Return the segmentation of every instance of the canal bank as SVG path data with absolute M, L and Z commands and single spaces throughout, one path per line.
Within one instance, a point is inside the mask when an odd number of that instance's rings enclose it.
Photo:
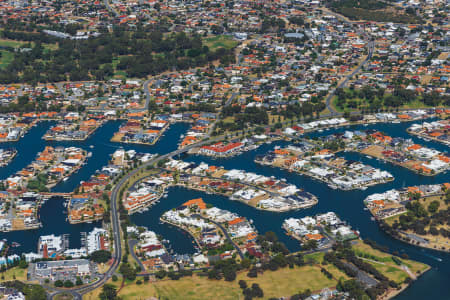
M 159 218 L 164 212 L 173 208 L 190 199 L 202 197 L 205 202 L 253 220 L 256 228 L 259 232 L 274 231 L 290 250 L 294 251 L 300 248 L 298 242 L 285 235 L 281 227 L 283 220 L 289 217 L 299 217 L 332 211 L 336 212 L 342 219 L 348 221 L 353 228 L 359 230 L 363 238 L 369 238 L 393 251 L 407 254 L 413 259 L 429 264 L 433 268 L 422 276 L 395 299 L 422 299 L 430 297 L 437 299 L 450 299 L 450 293 L 445 287 L 450 281 L 450 255 L 431 250 L 422 249 L 401 242 L 390 237 L 380 230 L 377 224 L 370 219 L 370 213 L 364 210 L 363 200 L 370 194 L 385 191 L 389 189 L 413 185 L 439 183 L 450 181 L 448 173 L 440 174 L 433 177 L 424 177 L 402 168 L 354 153 L 346 153 L 338 154 L 348 159 L 354 159 L 392 173 L 396 179 L 391 182 L 371 187 L 364 191 L 337 191 L 329 188 L 324 184 L 310 178 L 275 168 L 256 165 L 253 161 L 255 155 L 265 153 L 277 145 L 287 145 L 287 142 L 275 142 L 271 144 L 264 144 L 259 148 L 228 159 L 215 159 L 210 157 L 185 155 L 179 158 L 188 161 L 202 162 L 223 166 L 227 169 L 239 169 L 267 176 L 274 176 L 278 178 L 286 178 L 288 182 L 295 184 L 318 196 L 320 202 L 312 208 L 299 211 L 283 213 L 275 213 L 260 211 L 238 202 L 223 197 L 185 189 L 178 187 L 173 187 L 166 192 L 168 196 L 142 214 L 133 215 L 131 219 L 138 225 L 146 226 L 170 241 L 175 253 L 191 253 L 195 251 L 190 237 L 176 228 L 159 222 Z M 65 182 L 60 183 L 52 191 L 70 192 L 83 180 L 87 180 L 95 171 L 106 164 L 111 153 L 121 146 L 126 150 L 133 149 L 139 152 L 156 153 L 163 154 L 176 149 L 181 135 L 188 129 L 188 124 L 178 123 L 171 125 L 159 142 L 153 146 L 112 143 L 109 140 L 120 125 L 121 121 L 112 121 L 99 128 L 90 138 L 82 142 L 46 142 L 41 138 L 52 122 L 41 122 L 27 133 L 19 142 L 2 144 L 4 148 L 16 147 L 19 155 L 6 167 L 0 169 L 0 177 L 5 178 L 21 169 L 32 161 L 38 152 L 43 150 L 46 145 L 78 146 L 92 153 L 86 165 Z M 35 251 L 39 235 L 51 233 L 59 234 L 70 233 L 71 247 L 77 247 L 80 237 L 80 232 L 87 231 L 96 224 L 69 225 L 63 212 L 62 199 L 53 198 L 41 207 L 41 220 L 44 226 L 38 230 L 7 233 L 0 233 L 0 237 L 19 242 L 22 246 L 14 249 L 17 253 Z M 377 129 L 389 135 L 412 138 L 416 142 L 443 151 L 448 151 L 448 147 L 437 143 L 424 141 L 408 135 L 406 129 L 412 123 L 381 124 L 334 129 L 308 135 L 324 135 L 351 130 Z
M 9 176 L 21 170 L 35 159 L 38 152 L 42 151 L 47 146 L 61 146 L 68 147 L 73 146 L 81 148 L 92 154 L 81 168 L 70 176 L 67 181 L 63 181 L 52 188 L 51 192 L 62 193 L 70 193 L 83 181 L 87 181 L 95 171 L 107 165 L 111 154 L 120 147 L 128 150 L 132 149 L 144 153 L 165 153 L 177 149 L 177 144 L 181 135 L 186 133 L 189 127 L 187 123 L 178 123 L 168 129 L 158 144 L 153 146 L 137 145 L 129 145 L 118 143 L 112 143 L 108 140 L 118 129 L 123 121 L 109 121 L 99 128 L 85 141 L 47 141 L 42 138 L 46 131 L 56 123 L 53 121 L 41 121 L 35 127 L 31 128 L 25 136 L 17 142 L 1 143 L 1 148 L 5 149 L 13 147 L 19 152 L 9 165 L 0 168 L 0 179 L 5 179 Z M 9 243 L 16 242 L 22 246 L 10 249 L 15 254 L 36 251 L 39 236 L 50 234 L 69 234 L 70 248 L 76 248 L 80 247 L 81 232 L 90 232 L 92 228 L 101 226 L 101 222 L 95 222 L 91 224 L 82 224 L 70 225 L 67 219 L 67 209 L 63 205 L 64 199 L 60 197 L 54 197 L 42 204 L 39 214 L 42 227 L 35 230 L 7 232 L 0 232 L 0 239 L 7 239 Z

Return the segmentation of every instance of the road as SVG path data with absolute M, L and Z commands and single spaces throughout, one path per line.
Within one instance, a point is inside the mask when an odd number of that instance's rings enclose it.
M 114 14 L 115 17 L 119 16 L 118 12 L 112 7 L 110 6 L 109 1 L 110 0 L 104 0 L 104 5 L 106 6 L 107 10 Z
M 138 244 L 138 240 L 133 239 L 129 239 L 131 240 L 128 240 L 128 244 L 130 251 L 130 253 L 133 258 L 139 265 L 142 271 L 146 270 L 145 269 L 145 266 L 142 264 L 141 259 L 138 258 L 134 250 L 134 246 Z
M 146 99 L 145 100 L 144 110 L 147 111 L 148 109 L 151 98 L 150 96 L 149 87 L 150 83 L 154 80 L 152 79 L 148 80 L 146 80 L 143 85 L 143 87 Z
M 220 228 L 220 229 L 224 234 L 226 238 L 233 246 L 236 250 L 242 261 L 243 258 L 244 260 L 244 256 L 241 250 L 232 240 L 227 231 L 221 224 L 214 221 L 210 219 L 204 217 L 198 214 L 195 214 L 191 216 L 195 218 L 197 218 L 204 219 L 202 220 L 208 221 L 214 224 L 218 227 Z
M 363 66 L 372 58 L 374 47 L 374 43 L 373 41 L 369 41 L 368 46 L 368 54 L 364 60 L 349 74 L 345 77 L 345 78 L 333 91 L 329 93 L 326 99 L 326 106 L 329 111 L 330 111 L 331 115 L 332 116 L 336 116 L 340 114 L 335 110 L 331 104 L 331 101 L 333 98 L 337 89 L 345 87 L 349 80 L 362 69 Z
M 100 287 L 109 280 L 119 267 L 122 256 L 120 220 L 117 206 L 120 199 L 118 200 L 119 192 L 123 186 L 127 183 L 129 179 L 143 169 L 160 161 L 186 152 L 193 148 L 219 140 L 220 136 L 209 140 L 210 131 L 207 138 L 202 141 L 157 157 L 147 162 L 125 175 L 114 187 L 111 194 L 111 221 L 114 243 L 113 263 L 106 273 L 104 273 L 102 278 L 95 282 L 81 287 L 68 290 L 57 290 L 49 295 L 49 299 L 53 299 L 58 294 L 68 292 L 73 295 L 75 299 L 82 299 L 82 295 Z M 347 75 L 343 81 L 339 84 L 337 88 L 341 88 L 345 86 L 350 79 L 371 59 L 373 52 L 374 44 L 371 40 L 368 44 L 368 55 L 351 74 Z M 326 99 L 326 105 L 330 112 L 327 117 L 341 115 L 331 107 L 331 101 L 336 90 L 330 93 Z M 153 78 L 144 82 L 144 92 L 146 96 L 144 109 L 148 110 L 150 100 L 149 85 Z M 116 16 L 119 14 L 111 7 L 108 0 L 103 1 L 108 10 L 112 12 Z M 232 241 L 225 229 L 219 224 L 211 221 L 219 227 L 224 233 L 229 241 Z M 239 94 L 233 93 L 227 101 L 225 105 L 231 104 L 234 99 Z M 243 258 L 242 251 L 232 242 L 240 257 Z
M 233 92 L 231 96 L 226 100 L 228 101 L 226 101 L 224 106 L 229 106 L 233 101 L 239 94 L 240 93 L 234 92 Z
M 341 115 L 331 106 L 331 101 L 335 95 L 336 89 L 345 87 L 345 86 L 350 79 L 361 70 L 364 65 L 372 58 L 374 47 L 374 42 L 370 40 L 365 31 L 361 30 L 357 30 L 359 34 L 364 36 L 368 42 L 368 54 L 366 58 L 361 62 L 355 70 L 345 77 L 345 78 L 333 91 L 329 93 L 326 99 L 326 107 L 330 112 L 329 116 L 334 116 Z M 338 19 L 342 22 L 347 24 L 347 25 L 359 23 L 357 21 L 353 22 L 344 17 L 325 8 L 319 8 L 323 13 L 327 14 L 332 15 Z
M 55 292 L 50 293 L 49 299 L 54 299 L 55 296 L 62 293 L 67 292 L 71 293 L 76 299 L 82 299 L 82 295 L 88 293 L 93 290 L 100 287 L 109 280 L 118 268 L 122 257 L 121 238 L 121 232 L 119 215 L 118 210 L 119 193 L 122 188 L 128 181 L 131 177 L 147 167 L 159 162 L 160 161 L 186 152 L 193 148 L 201 146 L 205 144 L 210 143 L 221 138 L 220 136 L 213 139 L 207 139 L 198 143 L 193 144 L 180 149 L 175 150 L 169 153 L 156 157 L 128 173 L 123 177 L 119 181 L 114 187 L 111 194 L 111 222 L 114 241 L 114 245 L 113 262 L 107 272 L 103 274 L 103 277 L 97 281 L 87 285 L 69 290 L 59 290 L 55 288 Z

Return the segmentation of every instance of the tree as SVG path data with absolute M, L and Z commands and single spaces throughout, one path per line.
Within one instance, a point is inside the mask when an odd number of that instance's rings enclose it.
M 24 269 L 28 268 L 28 262 L 27 264 L 26 260 L 22 259 L 19 263 L 19 267 L 23 269 Z
M 224 278 L 227 281 L 234 281 L 236 278 L 236 271 L 230 267 L 228 267 L 223 270 Z
M 56 282 L 55 280 L 55 284 L 54 282 L 55 287 L 62 287 L 64 284 L 62 280 L 57 280 Z
M 127 280 L 134 281 L 136 278 L 136 271 L 135 269 L 131 267 L 129 263 L 122 263 L 119 269 L 119 271 Z
M 239 285 L 241 289 L 243 289 L 247 288 L 247 285 L 246 281 L 242 280 L 239 280 Z
M 42 286 L 38 285 L 28 285 L 27 293 L 26 295 L 26 299 L 39 300 L 45 300 L 47 299 L 47 295 L 46 291 Z
M 156 278 L 161 279 L 163 279 L 167 274 L 168 273 L 164 270 L 160 270 L 155 273 Z
M 91 260 L 97 263 L 105 263 L 111 259 L 111 254 L 109 251 L 103 250 L 99 250 L 94 252 L 91 254 Z
M 301 247 L 305 250 L 313 250 L 317 249 L 318 245 L 316 240 L 309 240 Z
M 115 286 L 111 284 L 105 284 L 102 289 L 102 291 L 99 296 L 100 299 L 103 300 L 113 300 L 117 299 L 117 292 Z
M 435 200 L 431 202 L 428 207 L 428 211 L 433 214 L 433 213 L 437 212 L 437 209 L 438 211 L 440 205 L 439 201 Z
M 67 280 L 65 281 L 64 282 L 64 287 L 66 288 L 70 288 L 74 286 L 74 283 L 72 281 L 68 280 Z
M 74 283 L 78 286 L 83 285 L 83 282 L 80 276 L 77 276 L 76 281 L 76 283 Z

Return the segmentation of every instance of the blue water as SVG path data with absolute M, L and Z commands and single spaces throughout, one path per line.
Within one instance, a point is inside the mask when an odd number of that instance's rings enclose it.
M 115 143 L 110 142 L 111 138 L 121 125 L 122 121 L 111 121 L 102 126 L 86 141 L 76 142 L 56 142 L 43 140 L 42 136 L 54 122 L 41 122 L 30 130 L 22 139 L 17 142 L 0 144 L 1 148 L 15 147 L 19 153 L 10 164 L 0 169 L 0 179 L 4 179 L 25 167 L 35 159 L 38 152 L 42 151 L 47 145 L 54 146 L 74 146 L 82 148 L 93 154 L 87 160 L 87 164 L 71 176 L 67 181 L 57 184 L 51 191 L 56 192 L 71 192 L 79 185 L 80 181 L 87 181 L 96 170 L 100 169 L 108 163 L 111 154 L 121 146 L 126 150 L 133 149 L 139 152 L 154 153 L 163 153 L 175 150 L 181 134 L 185 134 L 190 125 L 185 123 L 176 123 L 169 128 L 158 144 L 152 146 Z M 67 210 L 63 205 L 64 200 L 60 198 L 53 198 L 43 204 L 39 214 L 43 227 L 36 230 L 0 233 L 0 239 L 6 239 L 11 242 L 17 242 L 22 245 L 12 250 L 17 253 L 36 251 L 39 236 L 50 234 L 69 234 L 70 248 L 80 248 L 80 232 L 87 232 L 96 226 L 101 226 L 100 222 L 89 224 L 70 225 L 66 220 L 67 215 L 63 213 Z M 90 148 L 91 144 L 95 148 Z
M 300 217 L 330 211 L 334 211 L 361 232 L 363 238 L 369 238 L 395 251 L 407 253 L 411 258 L 429 264 L 433 268 L 421 277 L 395 299 L 450 299 L 450 289 L 445 288 L 450 282 L 450 254 L 418 248 L 393 239 L 381 231 L 375 222 L 371 221 L 369 212 L 364 210 L 363 199 L 370 194 L 404 186 L 450 182 L 449 172 L 432 177 L 424 177 L 402 168 L 354 153 L 344 153 L 338 154 L 348 159 L 354 159 L 392 173 L 396 177 L 393 182 L 371 187 L 364 191 L 342 191 L 329 189 L 327 185 L 306 176 L 290 173 L 280 169 L 258 165 L 253 162 L 255 155 L 265 153 L 277 145 L 287 145 L 287 142 L 277 142 L 269 145 L 265 144 L 257 149 L 232 158 L 224 159 L 216 159 L 203 156 L 185 155 L 180 158 L 187 161 L 202 162 L 223 166 L 228 169 L 236 168 L 285 179 L 289 182 L 304 188 L 319 198 L 319 204 L 309 209 L 284 213 L 275 213 L 260 211 L 238 202 L 231 201 L 225 197 L 207 194 L 178 187 L 168 188 L 168 197 L 164 198 L 147 212 L 133 215 L 130 219 L 138 225 L 146 226 L 170 241 L 174 250 L 179 253 L 194 253 L 192 240 L 187 234 L 167 224 L 160 224 L 159 219 L 164 212 L 171 209 L 192 198 L 201 197 L 207 202 L 253 220 L 258 232 L 274 231 L 291 251 L 299 250 L 299 243 L 286 236 L 280 227 L 286 217 Z M 19 155 L 7 166 L 0 169 L 0 180 L 28 165 L 46 145 L 78 146 L 92 153 L 87 164 L 68 180 L 57 185 L 52 191 L 70 192 L 83 180 L 87 180 L 95 171 L 105 165 L 109 159 L 109 155 L 119 147 L 143 152 L 164 154 L 176 149 L 181 134 L 185 134 L 190 125 L 182 123 L 173 124 L 156 145 L 151 146 L 111 143 L 109 140 L 120 125 L 120 120 L 107 123 L 85 142 L 47 142 L 40 139 L 52 122 L 41 122 L 17 143 L 0 144 L 2 148 L 16 147 Z M 0 237 L 23 244 L 15 251 L 20 252 L 36 251 L 38 235 L 52 233 L 59 234 L 70 233 L 70 247 L 79 247 L 79 232 L 88 231 L 97 224 L 70 225 L 66 222 L 61 199 L 54 198 L 43 205 L 40 214 L 43 227 L 35 231 L 0 233 Z M 412 123 L 382 124 L 335 129 L 309 135 L 317 136 L 350 130 L 378 129 L 392 136 L 411 138 L 418 143 L 443 151 L 449 151 L 447 146 L 433 142 L 427 142 L 407 134 L 406 130 Z M 95 145 L 91 150 L 90 145 Z

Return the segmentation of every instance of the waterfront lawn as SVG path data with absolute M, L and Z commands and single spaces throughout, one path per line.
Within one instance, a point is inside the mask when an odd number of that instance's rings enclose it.
M 304 255 L 304 258 L 305 262 L 312 261 L 315 263 L 319 264 L 322 263 L 324 255 L 324 253 L 322 252 L 315 252 L 317 253 L 308 254 Z
M 399 267 L 395 267 L 387 265 L 383 265 L 382 263 L 376 263 L 368 261 L 369 265 L 370 264 L 383 274 L 389 279 L 394 281 L 399 284 L 402 284 L 406 278 L 410 277 L 409 276 L 406 272 Z
M 0 282 L 13 281 L 13 280 L 26 281 L 27 279 L 27 269 L 23 269 L 19 267 L 15 267 L 13 268 L 6 270 L 8 271 L 2 272 L 0 274 Z M 15 279 L 14 277 L 15 275 Z
M 434 215 L 438 212 L 446 210 L 450 207 L 445 201 L 445 196 L 434 196 L 430 197 L 423 197 L 417 200 L 426 211 L 427 209 L 429 216 L 432 220 Z M 440 234 L 436 235 L 432 235 L 429 231 L 430 231 L 430 224 L 426 225 L 424 229 L 429 233 L 425 234 L 418 234 L 410 229 L 405 232 L 416 235 L 429 241 L 429 244 L 425 245 L 428 248 L 441 249 L 449 249 L 450 243 L 450 239 L 445 237 Z M 395 216 L 391 217 L 384 220 L 390 227 L 396 222 L 400 222 L 400 214 Z M 439 206 L 436 213 L 429 213 L 429 206 L 432 203 L 436 201 L 439 203 Z M 439 230 L 442 228 L 448 230 L 450 226 L 443 224 L 438 224 L 435 229 Z
M 365 258 L 365 261 L 370 263 L 378 270 L 389 278 L 399 283 L 403 280 L 408 276 L 407 272 L 402 269 L 401 266 L 397 265 L 392 259 L 393 254 L 386 253 L 373 248 L 361 241 L 357 241 L 359 242 L 353 246 L 355 253 L 358 257 Z M 405 266 L 407 266 L 412 273 L 417 274 L 421 273 L 429 267 L 425 264 L 415 261 L 409 259 L 399 258 Z
M 241 279 L 246 281 L 249 286 L 254 283 L 258 283 L 264 292 L 264 298 L 267 299 L 272 297 L 289 296 L 307 289 L 314 291 L 320 290 L 326 287 L 332 287 L 336 286 L 338 277 L 346 279 L 346 276 L 333 266 L 329 265 L 323 266 L 337 279 L 328 279 L 321 271 L 319 266 L 310 266 L 309 265 L 290 269 L 289 267 L 272 272 L 267 270 L 263 275 L 259 274 L 257 278 L 250 278 L 246 276 L 247 272 L 240 273 L 234 282 L 227 282 L 223 280 L 210 280 L 205 277 L 194 276 L 180 279 L 176 281 L 168 280 L 164 280 L 153 283 L 138 284 L 127 282 L 118 294 L 123 299 L 134 299 L 153 296 L 158 298 L 175 300 L 180 299 L 210 299 L 214 298 L 223 299 L 237 299 L 243 296 L 242 291 L 239 287 L 238 283 Z M 101 289 L 98 289 L 84 296 L 84 299 L 97 299 Z M 116 287 L 120 287 L 121 281 L 113 283 Z

